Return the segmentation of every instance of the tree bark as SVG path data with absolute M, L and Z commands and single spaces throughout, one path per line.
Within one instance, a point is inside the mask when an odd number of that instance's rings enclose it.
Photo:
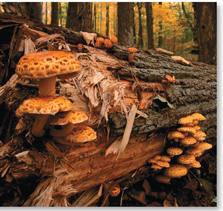
M 130 46 L 133 44 L 133 21 L 132 23 L 133 17 L 133 8 L 132 3 L 120 2 L 118 2 L 118 39 L 120 44 L 122 45 L 126 44 Z
M 139 47 L 143 47 L 143 42 L 142 27 L 142 19 L 141 14 L 142 2 L 140 3 L 141 2 L 137 2 L 137 5 L 139 13 L 139 25 L 138 40 L 138 45 Z
M 146 9 L 147 23 L 147 43 L 148 49 L 154 49 L 154 45 L 153 32 L 153 24 L 152 9 L 152 3 L 150 2 L 146 2 L 145 5 L 146 5 Z
M 106 8 L 106 35 L 108 38 L 109 34 L 109 5 L 107 5 Z
M 51 2 L 51 24 L 57 26 L 58 26 L 58 2 Z
M 70 28 L 76 31 L 81 31 L 88 32 L 92 31 L 92 3 L 90 2 L 80 2 L 76 3 L 72 2 L 69 2 L 68 6 L 67 19 L 66 28 Z
M 215 64 L 216 66 L 217 56 L 217 47 L 216 43 L 217 37 L 217 17 L 216 2 L 210 3 L 207 2 L 203 3 L 197 2 L 196 5 L 197 22 L 198 28 L 198 35 L 199 55 L 199 60 L 200 62 L 204 62 L 210 64 Z

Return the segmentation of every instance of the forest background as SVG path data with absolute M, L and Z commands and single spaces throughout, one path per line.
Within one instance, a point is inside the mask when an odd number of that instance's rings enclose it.
M 16 8 L 23 16 L 38 19 L 45 24 L 55 25 L 68 28 L 77 31 L 95 32 L 108 37 L 111 35 L 118 37 L 119 44 L 126 45 L 133 45 L 138 48 L 156 49 L 158 47 L 174 52 L 175 55 L 179 55 L 189 60 L 204 62 L 210 64 L 216 64 L 217 56 L 217 30 L 216 26 L 217 18 L 217 2 L 123 2 L 36 2 L 30 3 L 26 2 L 14 3 L 10 3 L 2 4 L 1 12 L 4 12 L 6 4 L 10 4 Z M 130 31 L 131 26 L 132 30 L 130 36 L 123 31 Z

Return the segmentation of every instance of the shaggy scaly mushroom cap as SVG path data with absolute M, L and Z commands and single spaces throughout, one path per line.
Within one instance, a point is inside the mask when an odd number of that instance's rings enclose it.
M 40 79 L 39 88 L 39 96 L 50 96 L 54 95 L 55 91 L 56 76 L 62 79 L 64 79 L 77 76 L 81 70 L 81 65 L 77 59 L 72 53 L 63 51 L 46 51 L 42 52 L 36 52 L 24 55 L 20 59 L 17 66 L 15 71 L 19 76 L 23 78 L 36 79 Z
M 177 147 L 171 147 L 166 150 L 166 151 L 170 156 L 171 157 L 176 156 L 174 155 L 179 155 L 183 153 L 183 150 Z
M 81 127 L 74 128 L 67 136 L 61 137 L 54 137 L 54 140 L 58 142 L 58 143 L 70 145 L 80 144 L 83 143 L 93 141 L 97 138 L 96 132 L 91 128 L 87 126 L 79 126 Z
M 182 145 L 187 147 L 188 146 L 196 143 L 197 142 L 196 139 L 190 136 L 188 136 L 180 140 L 180 142 Z
M 175 142 L 178 142 L 180 140 L 178 139 L 182 139 L 186 136 L 185 135 L 178 131 L 172 131 L 168 133 L 168 138 L 169 140 L 174 139 Z
M 88 120 L 88 116 L 83 112 L 74 110 L 72 111 L 62 113 L 58 113 L 53 117 L 51 119 L 50 124 L 53 125 L 61 125 L 63 128 L 59 130 L 55 129 L 51 129 L 50 134 L 53 136 L 61 137 L 65 136 L 71 132 L 75 126 L 79 126 Z
M 194 155 L 186 154 L 182 154 L 184 155 L 180 155 L 177 160 L 178 163 L 185 164 L 190 164 L 196 161 L 195 158 L 195 156 Z
M 186 167 L 184 165 L 180 164 L 172 164 L 170 167 L 164 170 L 164 176 L 172 178 L 179 178 L 186 175 L 188 171 Z
M 65 98 L 61 96 L 57 97 L 56 96 L 52 97 L 40 97 L 28 99 L 24 101 L 23 102 L 16 111 L 16 115 L 17 117 L 21 117 L 25 114 L 37 114 L 34 124 L 32 128 L 32 134 L 35 136 L 40 137 L 44 135 L 45 131 L 43 130 L 44 126 L 47 121 L 47 120 L 50 115 L 54 115 L 60 111 L 68 111 L 74 108 L 73 104 L 68 100 Z

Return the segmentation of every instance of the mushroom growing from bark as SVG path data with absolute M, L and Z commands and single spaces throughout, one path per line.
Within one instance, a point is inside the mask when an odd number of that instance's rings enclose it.
M 50 115 L 54 115 L 60 111 L 68 111 L 74 108 L 73 104 L 68 100 L 65 98 L 61 96 L 57 97 L 56 96 L 52 97 L 40 97 L 28 99 L 24 101 L 23 102 L 16 111 L 16 115 L 17 117 L 21 117 L 25 114 L 33 114 L 37 115 L 34 124 L 32 128 L 32 134 L 35 136 L 39 137 L 43 136 L 45 132 L 44 129 L 43 129 L 47 120 Z
M 128 57 L 128 61 L 131 63 L 132 62 L 134 57 L 134 53 L 138 51 L 135 47 L 130 47 L 129 49 L 128 47 L 128 52 L 130 52 Z
M 73 129 L 76 125 L 76 127 L 79 126 L 88 120 L 88 116 L 83 112 L 74 110 L 72 111 L 62 113 L 58 113 L 53 117 L 52 118 L 50 122 L 51 125 L 58 125 L 62 126 L 62 129 L 57 130 L 55 128 L 50 131 L 50 133 L 52 136 L 61 137 L 68 135 Z
M 96 40 L 96 42 L 101 43 L 101 46 L 104 42 L 104 38 L 100 37 L 99 36 Z
M 111 41 L 113 44 L 117 44 L 118 42 L 117 36 L 116 38 L 114 35 L 110 35 L 109 37 Z
M 112 43 L 109 39 L 105 39 L 104 42 L 104 47 L 107 48 L 112 48 L 113 44 Z
M 74 128 L 67 136 L 61 137 L 54 137 L 54 140 L 58 142 L 58 143 L 70 145 L 81 144 L 87 142 L 94 141 L 97 137 L 96 132 L 91 128 L 87 126 L 79 126 L 81 127 Z
M 185 135 L 178 131 L 172 131 L 170 132 L 169 132 L 167 136 L 169 140 L 174 139 L 175 142 L 178 142 L 180 138 L 181 139 L 182 139 L 186 136 Z
M 81 65 L 77 59 L 72 53 L 63 51 L 45 51 L 43 52 L 36 52 L 24 55 L 20 59 L 17 66 L 15 71 L 19 76 L 23 78 L 34 79 L 40 79 L 39 86 L 39 96 L 53 96 L 55 92 L 56 76 L 62 79 L 64 79 L 77 76 L 81 70 Z
M 165 176 L 172 178 L 179 178 L 186 175 L 188 171 L 186 167 L 184 165 L 180 164 L 172 164 L 169 168 L 165 169 L 164 173 L 164 177 Z
M 166 150 L 166 151 L 170 156 L 171 157 L 175 157 L 173 156 L 179 155 L 183 153 L 183 150 L 181 148 L 175 147 L 171 147 Z
M 187 147 L 188 146 L 196 143 L 197 142 L 196 139 L 190 136 L 188 136 L 180 140 L 180 142 L 183 146 Z
M 195 156 L 194 155 L 186 154 L 182 154 L 184 155 L 180 155 L 177 160 L 178 163 L 185 164 L 190 164 L 196 161 L 195 158 Z

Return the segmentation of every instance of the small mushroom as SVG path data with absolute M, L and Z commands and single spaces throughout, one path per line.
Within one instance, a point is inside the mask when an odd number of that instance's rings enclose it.
M 83 46 L 80 42 L 77 46 L 79 52 L 82 52 L 83 50 Z
M 178 131 L 170 131 L 172 132 L 168 133 L 168 138 L 169 140 L 174 139 L 175 142 L 178 142 L 180 140 L 178 139 L 182 139 L 186 136 L 185 135 Z
M 197 145 L 195 149 L 200 149 L 202 153 L 203 151 L 204 153 L 204 151 L 209 149 L 212 148 L 212 144 L 210 144 L 206 142 L 201 142 L 203 143 L 199 143 L 198 147 Z
M 206 120 L 206 119 L 202 114 L 198 113 L 195 113 L 190 116 L 192 116 L 194 120 L 198 120 L 198 121 L 202 120 Z
M 186 167 L 184 165 L 180 164 L 172 164 L 170 167 L 165 169 L 164 172 L 164 176 L 172 178 L 179 178 L 186 175 L 188 171 Z
M 128 47 L 128 52 L 130 52 L 128 57 L 128 61 L 131 63 L 132 62 L 134 57 L 134 53 L 138 51 L 135 47 L 130 47 L 129 49 Z
M 81 65 L 77 59 L 72 53 L 64 51 L 45 51 L 43 52 L 36 52 L 24 55 L 20 59 L 16 68 L 15 72 L 19 76 L 23 78 L 36 79 L 40 79 L 39 86 L 39 96 L 53 96 L 55 92 L 56 76 L 60 78 L 64 79 L 77 76 L 81 70 Z
M 154 164 L 150 167 L 156 170 L 158 170 L 162 169 L 162 167 L 156 164 Z
M 170 156 L 171 157 L 175 157 L 173 156 L 179 155 L 183 153 L 183 150 L 181 148 L 175 147 L 171 147 L 166 150 L 166 151 Z
M 155 178 L 157 182 L 162 183 L 169 184 L 171 179 L 170 177 L 165 176 L 161 175 L 157 175 Z
M 53 125 L 61 125 L 62 127 L 63 128 L 58 130 L 54 128 L 50 132 L 50 133 L 52 136 L 61 137 L 68 135 L 73 129 L 76 125 L 76 127 L 79 126 L 88 120 L 88 117 L 84 112 L 80 111 L 72 110 L 72 111 L 60 113 L 58 113 L 53 117 L 51 119 L 50 124 Z
M 164 161 L 156 161 L 156 164 L 162 167 L 167 167 L 165 168 L 170 167 L 170 164 L 168 162 Z
M 195 156 L 190 154 L 182 154 L 184 155 L 180 155 L 177 159 L 177 162 L 181 164 L 190 164 L 196 161 L 195 158 Z
M 188 136 L 180 140 L 180 142 L 183 146 L 187 147 L 188 146 L 196 143 L 197 142 L 196 139 L 190 136 Z
M 178 120 L 178 124 L 183 124 L 184 125 L 192 123 L 194 119 L 190 116 L 186 116 L 188 117 L 183 117 Z
M 17 117 L 21 117 L 25 114 L 33 114 L 37 115 L 34 124 L 32 128 L 32 134 L 35 136 L 39 137 L 43 136 L 45 132 L 44 129 L 43 129 L 46 123 L 48 118 L 50 115 L 54 115 L 60 111 L 68 111 L 73 109 L 74 107 L 72 103 L 68 100 L 65 98 L 61 96 L 57 97 L 56 96 L 52 97 L 40 97 L 28 99 L 24 101 L 23 102 L 16 111 L 16 115 Z
M 196 161 L 190 164 L 188 164 L 186 165 L 187 169 L 194 168 L 200 168 L 201 166 L 200 162 L 198 161 Z
M 101 43 L 101 46 L 103 44 L 105 39 L 101 37 L 98 37 L 96 40 L 96 42 Z
M 91 128 L 87 126 L 79 126 L 81 127 L 74 128 L 67 136 L 61 137 L 54 137 L 54 140 L 58 142 L 59 143 L 69 145 L 81 144 L 87 142 L 94 141 L 97 137 L 97 135 L 95 131 Z
M 196 140 L 201 141 L 205 140 L 206 134 L 204 132 L 200 131 L 195 131 L 197 132 L 193 134 L 193 136 Z
M 121 190 L 120 186 L 118 185 L 117 185 L 114 187 L 113 188 L 111 191 L 110 196 L 112 197 L 116 197 L 120 194 Z
M 95 43 L 95 47 L 98 48 L 102 48 L 102 43 L 97 41 Z
M 170 162 L 171 160 L 172 159 L 168 156 L 164 155 L 162 155 L 160 161 Z
M 192 134 L 196 133 L 196 130 L 192 127 L 181 127 L 176 129 L 179 130 L 177 131 L 189 133 Z
M 117 36 L 116 38 L 114 35 L 110 35 L 109 37 L 111 41 L 113 44 L 117 44 L 118 42 Z
M 196 158 L 196 154 L 197 155 L 202 152 L 201 151 L 200 149 L 192 148 L 191 149 L 187 149 L 185 152 L 186 154 L 190 154 L 195 156 Z
M 104 47 L 107 48 L 112 48 L 113 44 L 112 43 L 109 39 L 105 39 L 104 42 Z
M 161 156 L 160 155 L 156 155 L 156 156 L 152 158 L 155 160 L 160 160 L 161 158 Z

